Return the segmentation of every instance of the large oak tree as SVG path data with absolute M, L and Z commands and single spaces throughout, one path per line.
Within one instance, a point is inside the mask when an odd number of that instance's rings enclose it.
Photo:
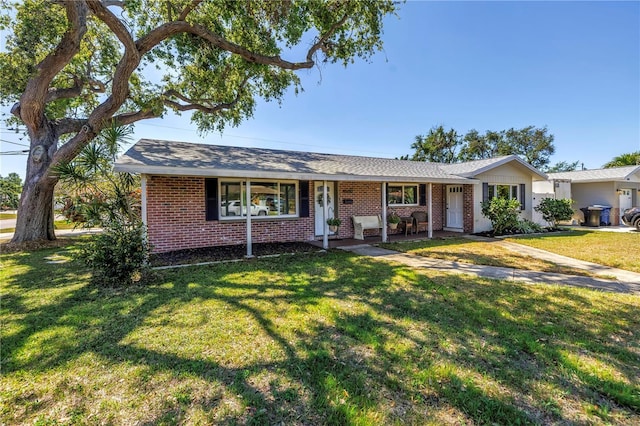
M 54 171 L 59 166 L 69 162 L 107 126 L 131 124 L 141 120 L 162 116 L 168 109 L 192 112 L 192 118 L 201 131 L 220 130 L 229 125 L 236 125 L 253 114 L 257 98 L 280 101 L 288 89 L 299 90 L 300 82 L 295 72 L 313 67 L 323 62 L 349 64 L 357 58 L 368 58 L 383 46 L 381 41 L 383 18 L 397 8 L 393 1 L 370 0 L 347 1 L 163 0 L 77 0 L 61 1 L 25 0 L 5 7 L 1 25 L 9 34 L 4 52 L 0 53 L 0 102 L 11 106 L 12 119 L 26 128 L 30 143 L 25 183 L 20 202 L 14 242 L 54 238 L 52 205 L 54 188 L 58 179 Z

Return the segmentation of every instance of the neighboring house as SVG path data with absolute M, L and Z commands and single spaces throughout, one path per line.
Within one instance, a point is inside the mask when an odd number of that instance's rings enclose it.
M 627 208 L 640 205 L 640 165 L 619 167 L 554 173 L 549 173 L 547 182 L 539 182 L 534 185 L 534 192 L 550 192 L 555 193 L 556 198 L 569 198 L 573 200 L 574 218 L 575 222 L 584 222 L 584 216 L 580 209 L 595 205 L 611 206 L 610 219 L 611 225 L 619 225 L 622 211 Z
M 386 224 L 386 216 L 392 212 L 400 216 L 410 216 L 413 211 L 425 211 L 429 216 L 428 233 L 443 229 L 469 233 L 489 230 L 492 224 L 480 214 L 480 201 L 496 194 L 519 199 L 522 206 L 522 217 L 531 219 L 531 182 L 547 177 L 516 156 L 454 164 L 444 164 L 380 158 L 209 145 L 141 139 L 116 162 L 115 170 L 142 174 L 142 214 L 148 230 L 148 236 L 155 252 L 211 246 L 247 244 L 247 254 L 251 255 L 251 243 L 323 240 L 326 247 L 330 233 L 326 224 L 326 217 L 338 217 L 343 220 L 335 237 L 354 238 L 352 216 L 380 215 Z M 383 241 L 387 239 L 387 228 L 364 231 L 366 235 L 380 235 Z M 246 205 L 252 205 L 248 216 Z

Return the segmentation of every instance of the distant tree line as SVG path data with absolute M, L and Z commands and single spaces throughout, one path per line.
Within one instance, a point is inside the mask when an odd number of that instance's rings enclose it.
M 4 210 L 11 209 L 17 209 L 21 192 L 22 192 L 23 183 L 20 177 L 17 173 L 9 173 L 7 177 L 0 176 L 0 209 Z
M 548 132 L 547 127 L 540 128 L 529 126 L 519 129 L 511 128 L 507 130 L 495 131 L 487 130 L 483 134 L 473 129 L 462 135 L 452 128 L 447 130 L 441 125 L 431 128 L 426 135 L 417 135 L 411 146 L 413 154 L 401 156 L 400 159 L 444 163 L 453 163 L 485 159 L 509 155 L 516 155 L 537 169 L 548 173 L 574 171 L 581 165 L 580 161 L 570 162 L 562 161 L 550 166 L 550 157 L 555 153 L 554 136 Z M 617 167 L 631 165 L 640 165 L 640 151 L 618 155 L 602 166 L 606 168 Z
M 463 135 L 458 133 L 455 129 L 447 130 L 441 125 L 430 129 L 426 135 L 417 135 L 411 147 L 415 152 L 411 155 L 406 155 L 400 158 L 409 160 L 451 163 L 484 159 L 508 155 L 518 155 L 526 162 L 539 169 L 544 170 L 549 163 L 549 158 L 556 151 L 553 144 L 554 136 L 549 133 L 547 128 L 537 128 L 533 126 L 529 126 L 519 129 L 512 128 L 500 131 L 488 131 L 481 133 L 474 129 Z

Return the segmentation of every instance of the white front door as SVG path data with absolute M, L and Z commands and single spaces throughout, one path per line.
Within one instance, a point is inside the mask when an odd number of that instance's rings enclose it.
M 327 182 L 327 190 L 328 198 L 327 202 L 328 206 L 328 217 L 324 219 L 323 210 L 323 182 L 317 181 L 314 185 L 315 215 L 315 232 L 316 236 L 324 235 L 324 224 L 327 218 L 334 217 L 335 211 L 335 204 L 336 200 L 335 191 L 335 182 Z M 328 231 L 329 235 L 334 234 L 330 231 Z
M 446 227 L 449 228 L 463 229 L 463 187 L 458 185 L 447 185 L 446 190 L 447 194 L 446 199 Z
M 633 207 L 632 206 L 632 190 L 630 189 L 620 189 L 619 200 L 620 215 L 625 209 Z

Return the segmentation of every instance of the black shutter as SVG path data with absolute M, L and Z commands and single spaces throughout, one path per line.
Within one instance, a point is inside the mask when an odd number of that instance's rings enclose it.
M 299 217 L 309 217 L 309 212 L 310 208 L 309 203 L 310 203 L 309 196 L 309 181 L 303 180 L 305 181 L 299 181 Z
M 525 190 L 525 184 L 520 184 L 520 189 L 519 193 L 520 197 L 521 210 L 525 210 L 526 205 L 525 204 L 526 197 Z
M 483 202 L 484 202 L 488 201 L 489 195 L 489 186 L 487 182 L 483 182 L 482 185 Z
M 389 204 L 389 184 L 387 183 L 385 183 L 385 189 L 386 199 L 384 200 L 385 206 L 388 206 Z
M 427 204 L 426 184 L 420 184 L 419 187 L 419 205 L 422 206 L 426 206 Z
M 213 221 L 219 219 L 218 186 L 218 178 L 205 178 L 205 203 L 206 221 Z

